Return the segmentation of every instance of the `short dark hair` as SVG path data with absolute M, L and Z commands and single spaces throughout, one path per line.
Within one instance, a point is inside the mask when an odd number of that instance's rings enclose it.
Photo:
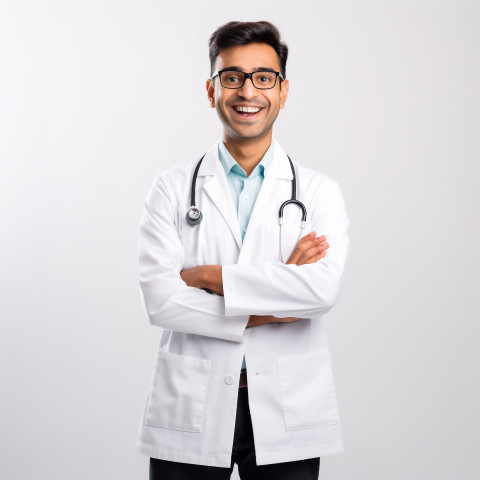
M 286 65 L 288 54 L 288 47 L 280 38 L 280 33 L 276 26 L 267 21 L 249 22 L 231 21 L 216 29 L 209 38 L 210 75 L 214 75 L 214 67 L 216 59 L 222 49 L 224 49 L 235 46 L 246 45 L 250 43 L 265 43 L 273 47 L 277 54 L 280 66 L 280 70 L 283 77 L 286 78 Z

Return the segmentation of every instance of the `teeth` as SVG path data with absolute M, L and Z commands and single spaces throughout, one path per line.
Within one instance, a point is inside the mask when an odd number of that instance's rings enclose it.
M 257 113 L 261 109 L 257 107 L 250 107 L 238 106 L 234 108 L 239 112 L 250 113 Z

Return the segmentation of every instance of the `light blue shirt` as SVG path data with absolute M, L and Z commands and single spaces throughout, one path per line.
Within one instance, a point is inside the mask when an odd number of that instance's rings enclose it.
M 268 149 L 259 163 L 248 177 L 244 171 L 235 160 L 227 149 L 221 140 L 218 147 L 220 161 L 224 169 L 236 211 L 241 234 L 242 241 L 243 241 L 254 206 L 263 181 L 265 172 L 273 161 L 274 155 L 274 143 L 273 141 Z M 243 357 L 242 368 L 246 368 L 245 357 Z

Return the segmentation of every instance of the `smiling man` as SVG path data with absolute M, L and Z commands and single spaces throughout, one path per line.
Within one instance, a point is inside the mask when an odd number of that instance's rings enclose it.
M 273 137 L 273 125 L 288 96 L 289 84 L 285 74 L 288 51 L 275 26 L 268 22 L 230 22 L 217 29 L 209 39 L 211 73 L 206 85 L 208 99 L 223 124 L 223 137 L 203 156 L 157 176 L 146 200 L 139 241 L 139 275 L 145 306 L 150 322 L 163 328 L 152 384 L 139 434 L 136 450 L 150 456 L 150 479 L 229 479 L 236 462 L 242 480 L 318 479 L 321 456 L 341 451 L 343 446 L 323 316 L 332 308 L 338 298 L 348 249 L 348 219 L 340 190 L 334 180 L 292 161 Z

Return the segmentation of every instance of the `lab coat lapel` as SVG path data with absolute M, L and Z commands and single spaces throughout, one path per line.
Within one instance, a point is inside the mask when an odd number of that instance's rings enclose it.
M 261 223 L 264 222 L 268 211 L 272 208 L 278 210 L 280 205 L 275 205 L 276 191 L 280 182 L 290 181 L 293 177 L 290 165 L 286 154 L 275 139 L 274 154 L 274 160 L 268 169 L 265 173 L 265 177 L 256 200 L 254 208 L 245 234 L 244 243 L 246 243 Z
M 211 179 L 206 181 L 204 185 L 204 189 L 207 194 L 224 219 L 231 231 L 240 250 L 242 246 L 240 230 L 235 209 L 225 173 L 218 156 L 218 142 L 206 155 L 199 172 L 198 176 L 212 175 Z M 209 225 L 209 228 L 215 229 L 215 225 Z M 204 222 L 209 221 L 205 217 Z

